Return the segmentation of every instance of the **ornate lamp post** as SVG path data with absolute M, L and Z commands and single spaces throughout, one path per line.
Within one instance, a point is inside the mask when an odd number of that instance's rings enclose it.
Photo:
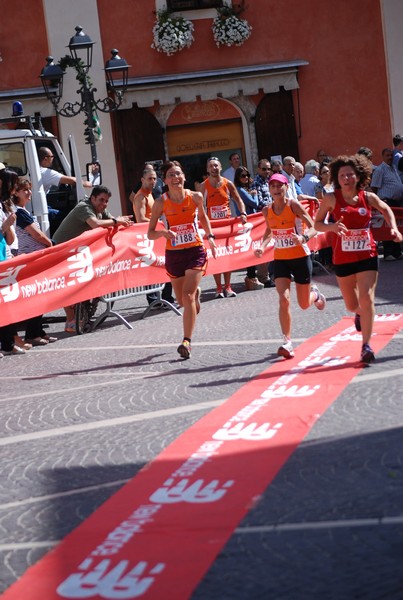
M 76 33 L 70 40 L 69 44 L 70 56 L 66 55 L 55 64 L 52 56 L 47 57 L 47 64 L 42 70 L 40 76 L 46 96 L 52 103 L 58 115 L 66 117 L 73 117 L 81 113 L 85 114 L 85 129 L 84 134 L 86 143 L 90 143 L 92 162 L 97 162 L 96 140 L 100 132 L 96 110 L 107 113 L 117 110 L 122 103 L 123 95 L 127 88 L 129 66 L 125 60 L 119 56 L 116 49 L 111 50 L 112 57 L 106 62 L 105 67 L 107 82 L 108 96 L 103 99 L 96 99 L 94 93 L 98 90 L 94 88 L 88 73 L 92 63 L 92 51 L 94 43 L 88 35 L 84 33 L 81 27 L 76 26 Z M 76 78 L 80 85 L 77 93 L 81 96 L 77 102 L 65 102 L 62 107 L 58 107 L 63 94 L 63 78 L 67 67 L 75 68 Z

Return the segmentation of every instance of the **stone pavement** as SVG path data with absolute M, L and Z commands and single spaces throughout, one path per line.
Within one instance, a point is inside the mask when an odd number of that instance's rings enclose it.
M 4 590 L 125 483 L 192 424 L 269 366 L 280 342 L 276 291 L 272 289 L 244 293 L 243 272 L 233 273 L 233 285 L 238 297 L 214 301 L 213 277 L 203 278 L 202 310 L 198 318 L 191 361 L 181 361 L 175 350 L 181 338 L 181 318 L 168 311 L 159 311 L 140 321 L 145 297 L 119 305 L 135 328 L 129 330 L 112 318 L 94 333 L 78 336 L 63 334 L 62 311 L 53 314 L 48 331 L 60 337 L 57 343 L 30 351 L 23 357 L 6 357 L 0 361 L 1 402 L 0 557 L 0 591 Z M 362 370 L 321 418 L 240 525 L 192 596 L 193 600 L 403 599 L 403 508 L 403 331 L 378 355 L 375 364 Z M 346 313 L 333 275 L 317 274 L 315 280 L 328 299 L 326 311 L 300 311 L 293 296 L 293 338 L 297 344 L 335 323 Z M 381 263 L 375 311 L 383 314 L 403 311 L 403 262 Z M 169 592 L 165 598 L 175 600 Z

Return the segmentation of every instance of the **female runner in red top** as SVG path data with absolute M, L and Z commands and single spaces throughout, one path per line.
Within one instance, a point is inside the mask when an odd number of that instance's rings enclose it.
M 183 359 L 191 358 L 191 338 L 195 326 L 196 316 L 200 309 L 200 291 L 199 283 L 207 268 L 207 254 L 198 227 L 198 221 L 205 231 L 214 259 L 216 255 L 216 246 L 210 223 L 203 206 L 203 197 L 201 193 L 192 191 L 184 188 L 185 178 L 180 162 L 174 161 L 168 161 L 162 168 L 164 182 L 169 190 L 154 202 L 149 223 L 148 236 L 151 241 L 162 237 L 166 238 L 165 264 L 167 273 L 171 280 L 177 301 L 184 308 L 183 315 L 183 324 L 184 338 L 177 350 Z M 157 229 L 157 223 L 162 216 L 166 227 Z
M 355 326 L 358 331 L 362 331 L 362 339 L 361 362 L 370 363 L 376 358 L 370 344 L 375 313 L 374 300 L 378 274 L 378 262 L 376 244 L 371 233 L 371 208 L 380 212 L 391 229 L 391 234 L 396 242 L 402 242 L 402 235 L 398 230 L 394 214 L 388 205 L 374 193 L 364 191 L 370 180 L 372 168 L 368 160 L 363 156 L 339 156 L 330 165 L 331 178 L 335 191 L 326 195 L 322 200 L 315 219 L 315 227 L 318 232 L 334 232 L 332 244 L 333 248 L 333 262 L 338 284 L 347 309 L 355 314 Z M 334 222 L 329 223 L 324 222 L 328 213 L 333 215 Z

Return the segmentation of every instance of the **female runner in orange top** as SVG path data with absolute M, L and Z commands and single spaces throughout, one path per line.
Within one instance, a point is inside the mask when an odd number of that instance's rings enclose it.
M 198 227 L 198 220 L 205 231 L 214 259 L 216 255 L 216 246 L 209 220 L 204 210 L 202 194 L 184 188 L 185 178 L 180 162 L 170 161 L 163 165 L 162 171 L 164 182 L 169 189 L 160 198 L 155 200 L 149 224 L 148 236 L 151 241 L 162 237 L 166 238 L 165 263 L 167 273 L 171 280 L 177 301 L 184 308 L 183 315 L 183 340 L 177 350 L 183 359 L 191 358 L 191 340 L 197 315 L 200 309 L 200 291 L 199 283 L 207 268 L 207 254 Z M 156 228 L 161 215 L 166 224 L 165 229 Z
M 292 358 L 294 354 L 291 338 L 290 285 L 292 275 L 295 281 L 298 304 L 303 309 L 308 309 L 313 303 L 320 311 L 325 308 L 326 300 L 315 285 L 310 285 L 312 274 L 312 262 L 309 249 L 307 245 L 308 240 L 316 235 L 311 217 L 303 206 L 297 201 L 286 197 L 288 182 L 287 178 L 281 174 L 273 174 L 269 181 L 269 188 L 273 201 L 271 206 L 265 207 L 262 212 L 265 217 L 267 226 L 265 231 L 261 248 L 256 250 L 255 254 L 260 257 L 272 238 L 274 239 L 274 250 L 273 275 L 279 299 L 279 320 L 284 339 L 278 350 L 278 355 L 287 358 Z M 302 222 L 308 228 L 306 232 L 302 232 Z

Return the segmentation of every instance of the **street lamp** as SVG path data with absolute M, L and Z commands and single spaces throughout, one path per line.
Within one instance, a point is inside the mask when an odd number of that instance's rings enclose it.
M 116 49 L 111 50 L 112 57 L 105 63 L 105 70 L 107 81 L 108 97 L 101 99 L 96 99 L 94 95 L 96 91 L 89 77 L 88 72 L 92 64 L 92 53 L 94 42 L 78 25 L 75 29 L 76 33 L 70 40 L 68 47 L 70 51 L 70 56 L 66 55 L 56 64 L 52 56 L 46 57 L 47 65 L 42 69 L 40 77 L 47 99 L 51 101 L 57 113 L 65 117 L 74 117 L 81 112 L 85 114 L 85 129 L 84 134 L 86 143 L 90 143 L 92 162 L 97 162 L 96 138 L 96 131 L 99 127 L 96 110 L 109 113 L 118 109 L 122 102 L 124 94 L 127 88 L 129 66 L 125 59 L 121 58 Z M 77 92 L 80 96 L 80 100 L 75 102 L 65 102 L 62 107 L 58 107 L 63 95 L 63 79 L 67 67 L 73 67 L 77 73 L 76 78 L 80 85 Z

